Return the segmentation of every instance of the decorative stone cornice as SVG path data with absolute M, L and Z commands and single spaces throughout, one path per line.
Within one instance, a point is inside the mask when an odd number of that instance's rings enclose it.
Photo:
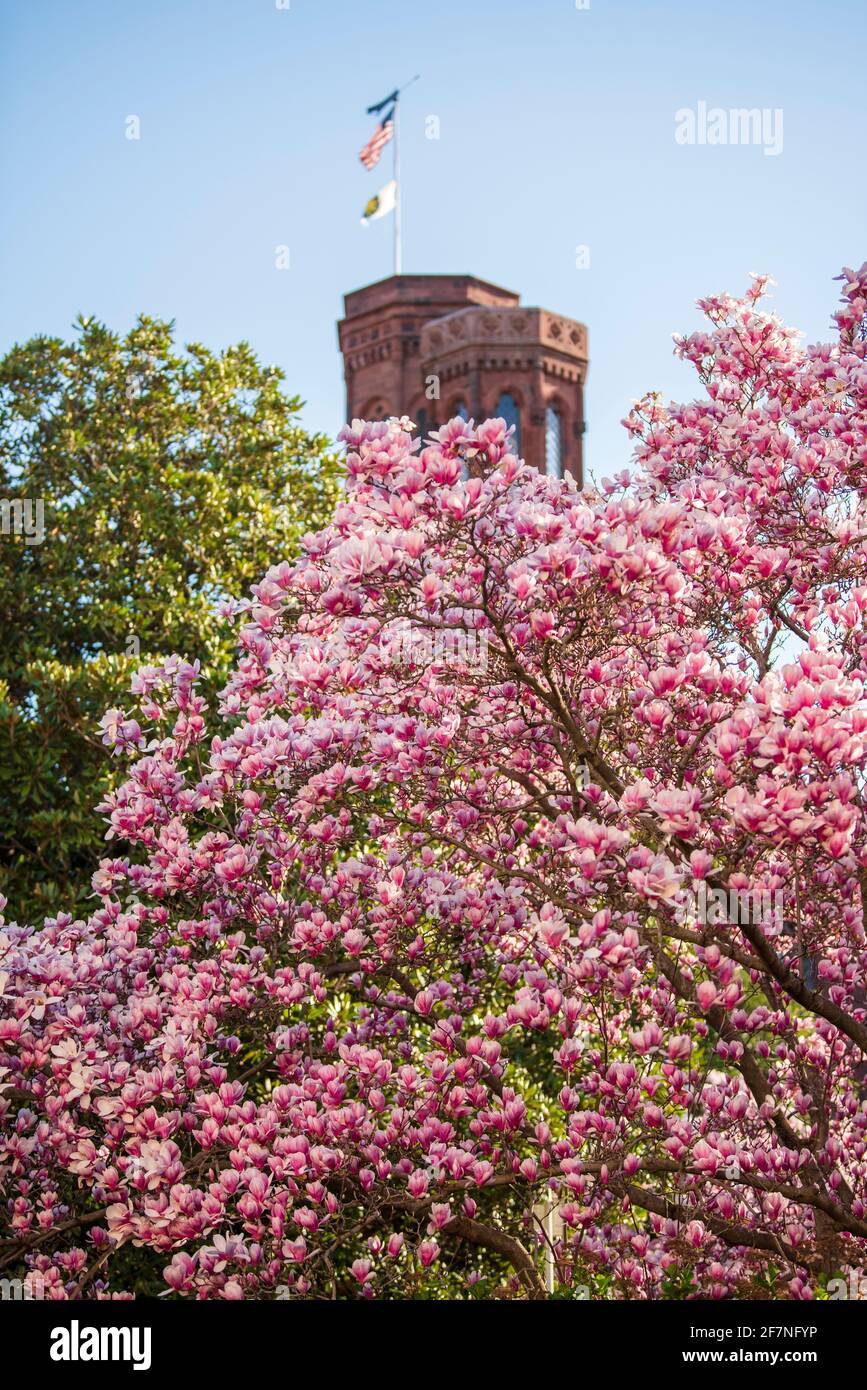
M 522 307 L 492 309 L 473 305 L 456 311 L 426 324 L 421 331 L 420 355 L 424 363 L 446 365 L 454 355 L 467 356 L 469 349 L 473 357 L 490 357 L 515 350 L 525 353 L 530 347 L 543 348 L 547 356 L 554 354 L 584 368 L 587 362 L 587 331 L 584 325 L 564 316 L 540 308 Z

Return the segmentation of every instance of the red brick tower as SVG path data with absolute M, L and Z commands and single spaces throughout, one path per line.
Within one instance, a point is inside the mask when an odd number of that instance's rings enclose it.
M 458 414 L 478 420 L 501 415 L 516 428 L 520 454 L 535 467 L 559 476 L 568 471 L 580 485 L 583 479 L 582 450 L 584 429 L 583 390 L 588 363 L 586 326 L 543 309 L 522 307 L 518 295 L 471 276 L 397 275 L 351 293 L 344 299 L 345 315 L 337 327 L 344 364 L 347 418 L 379 419 L 407 413 L 425 433 Z

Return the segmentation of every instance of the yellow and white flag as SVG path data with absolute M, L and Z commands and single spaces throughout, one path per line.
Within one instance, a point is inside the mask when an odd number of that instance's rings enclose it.
M 393 178 L 380 191 L 369 200 L 365 207 L 361 221 L 364 226 L 368 225 L 371 221 L 377 220 L 395 209 L 397 184 Z

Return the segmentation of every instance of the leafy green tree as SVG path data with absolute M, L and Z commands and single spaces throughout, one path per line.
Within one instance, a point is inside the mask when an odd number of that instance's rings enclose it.
M 325 523 L 337 493 L 337 465 L 324 436 L 309 436 L 298 424 L 299 399 L 285 395 L 282 372 L 262 365 L 246 342 L 216 354 L 199 345 L 177 346 L 172 324 L 142 316 L 124 338 L 91 319 L 79 318 L 72 342 L 41 336 L 13 348 L 0 362 L 0 625 L 0 886 L 19 921 L 39 921 L 47 913 L 85 905 L 98 858 L 106 854 L 103 821 L 93 810 L 117 775 L 99 735 L 98 720 L 107 707 L 126 703 L 132 671 L 174 652 L 202 661 L 209 686 L 218 687 L 229 664 L 228 633 L 212 620 L 220 596 L 243 594 L 279 557 L 292 555 L 300 535 Z

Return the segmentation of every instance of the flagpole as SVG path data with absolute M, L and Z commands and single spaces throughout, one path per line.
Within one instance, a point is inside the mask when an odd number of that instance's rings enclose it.
M 399 276 L 402 272 L 401 212 L 400 157 L 400 101 L 398 93 L 398 98 L 395 104 L 394 123 L 394 169 L 395 191 L 394 226 L 394 275 Z
M 405 90 L 419 80 L 418 74 L 397 90 L 397 98 L 395 103 L 394 122 L 394 176 L 395 186 L 394 251 L 394 275 L 402 275 L 402 238 L 401 215 L 400 144 L 400 97 Z

